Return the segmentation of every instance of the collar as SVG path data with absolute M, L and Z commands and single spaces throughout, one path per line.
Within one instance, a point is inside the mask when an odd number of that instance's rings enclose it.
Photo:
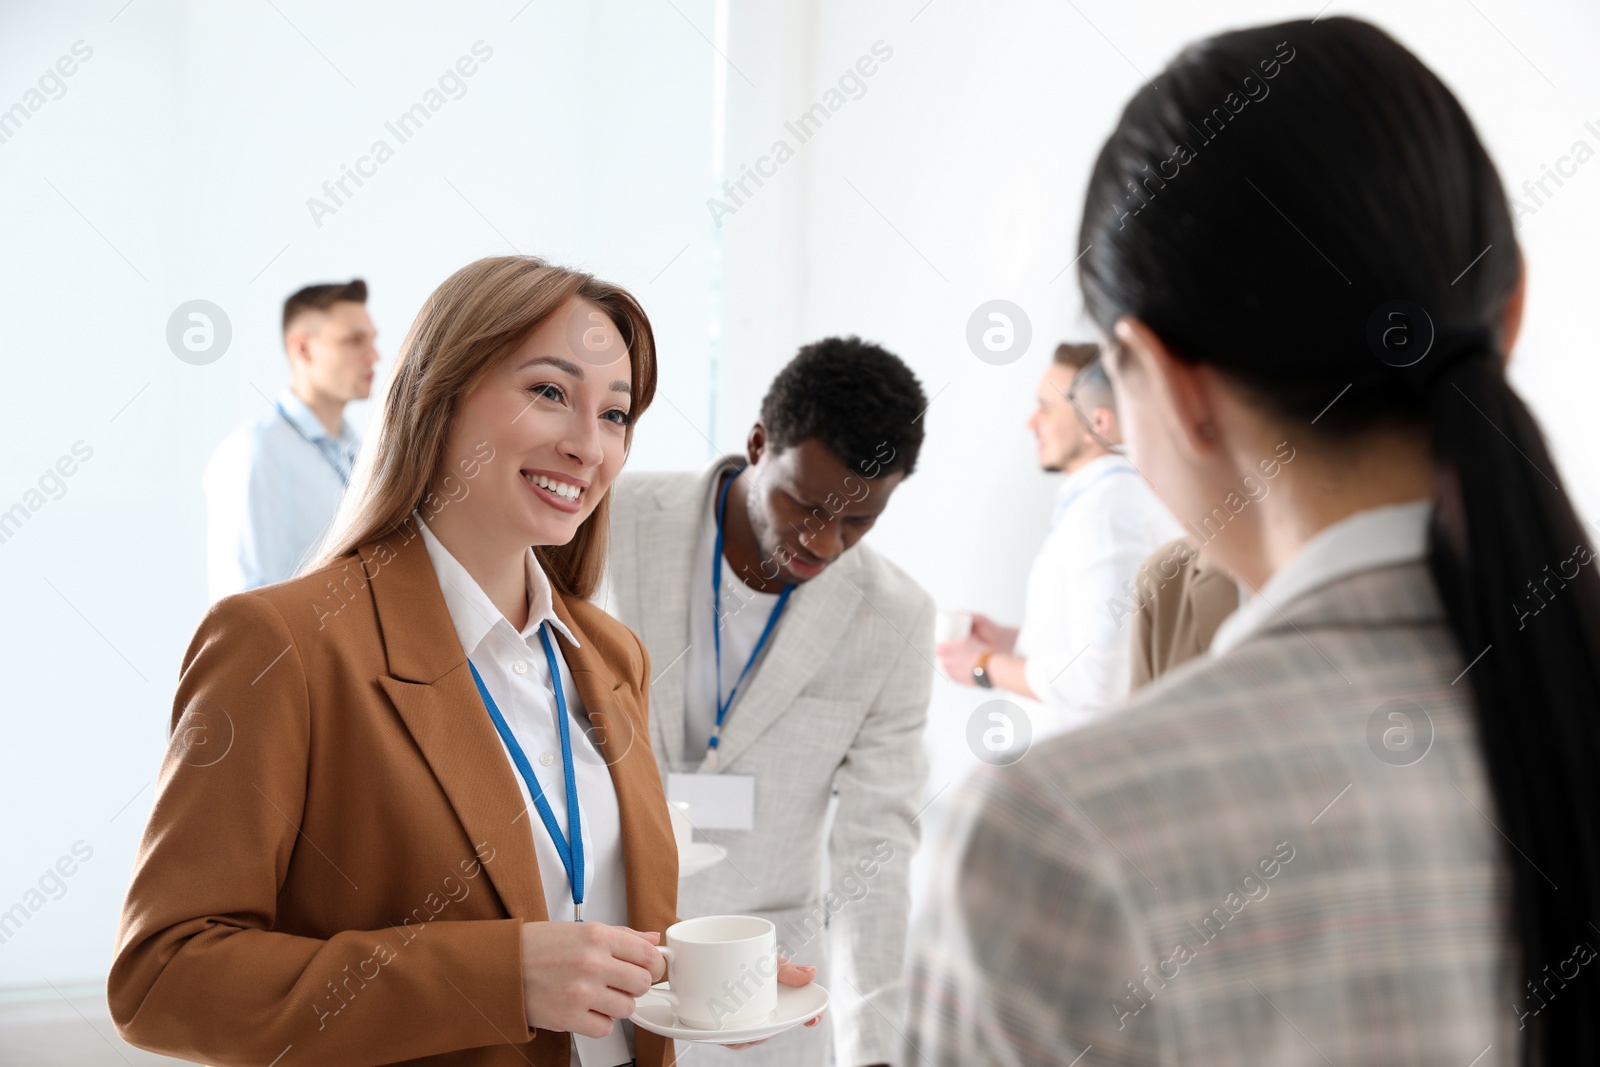
M 1104 478 L 1120 475 L 1125 473 L 1137 475 L 1137 470 L 1125 456 L 1115 453 L 1107 453 L 1092 460 L 1066 476 L 1058 488 L 1051 524 L 1053 528 L 1071 504 L 1079 498 L 1090 486 Z
M 1433 509 L 1432 500 L 1421 500 L 1358 511 L 1318 532 L 1252 596 L 1241 583 L 1241 605 L 1220 624 L 1209 647 L 1213 656 L 1224 654 L 1270 624 L 1292 601 L 1315 590 L 1362 571 L 1421 560 L 1426 556 L 1428 527 Z
M 1136 470 L 1126 456 L 1116 453 L 1106 453 L 1091 460 L 1075 471 L 1065 476 L 1058 490 L 1057 499 L 1061 500 L 1079 491 L 1103 475 L 1122 470 L 1133 472 Z
M 341 419 L 340 433 L 337 437 L 331 435 L 312 409 L 288 386 L 279 390 L 277 402 L 290 422 L 308 439 L 314 442 L 324 439 L 345 443 L 354 441 L 354 434 L 347 420 Z
M 555 612 L 551 587 L 531 548 L 526 551 L 526 562 L 529 614 L 527 623 L 519 633 L 513 630 L 510 623 L 486 595 L 476 581 L 427 526 L 418 512 L 412 514 L 421 531 L 428 556 L 438 579 L 448 611 L 463 649 L 470 657 L 490 631 L 499 625 L 531 644 L 541 624 L 547 622 L 575 648 L 581 647 L 576 637 Z

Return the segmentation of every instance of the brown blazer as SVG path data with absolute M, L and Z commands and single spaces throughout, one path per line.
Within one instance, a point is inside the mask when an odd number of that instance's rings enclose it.
M 218 1064 L 411 1064 L 568 1066 L 569 1036 L 527 1028 L 521 981 L 520 926 L 547 918 L 532 833 L 513 772 L 477 692 L 422 539 L 411 522 L 322 571 L 220 601 L 207 613 L 187 651 L 174 704 L 173 732 L 123 912 L 107 993 L 114 1021 L 127 1041 L 155 1052 Z M 612 774 L 621 816 L 629 926 L 660 932 L 676 920 L 677 856 L 647 722 L 649 657 L 632 632 L 587 602 L 557 595 L 554 609 L 583 647 L 558 640 Z M 636 1030 L 640 1066 L 671 1063 L 670 1041 Z
M 1220 623 L 1239 606 L 1238 588 L 1227 573 L 1206 562 L 1187 540 L 1180 538 L 1158 548 L 1142 565 L 1135 580 L 1135 608 L 1130 659 L 1130 691 L 1134 691 L 1182 663 L 1207 651 Z

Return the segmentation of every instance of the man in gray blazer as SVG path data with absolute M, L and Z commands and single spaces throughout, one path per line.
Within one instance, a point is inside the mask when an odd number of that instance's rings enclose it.
M 926 762 L 922 740 L 932 682 L 933 601 L 912 579 L 859 541 L 917 462 L 926 399 L 914 375 L 895 355 L 853 338 L 830 338 L 805 347 L 774 381 L 747 439 L 747 455 L 722 457 L 703 473 L 646 473 L 624 476 L 613 489 L 608 590 L 602 606 L 638 632 L 656 665 L 650 700 L 652 740 L 670 798 L 688 798 L 699 837 L 728 849 L 725 861 L 680 883 L 679 915 L 756 914 L 775 922 L 779 951 L 813 967 L 833 998 L 821 1026 L 792 1030 L 757 1048 L 732 1053 L 704 1045 L 695 1056 L 747 1066 L 824 1067 L 832 1038 L 839 1067 L 898 1063 L 911 863 Z

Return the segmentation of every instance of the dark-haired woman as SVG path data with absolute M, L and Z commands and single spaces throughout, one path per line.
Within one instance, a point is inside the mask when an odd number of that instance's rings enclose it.
M 1038 747 L 1015 765 L 973 779 L 940 856 L 929 923 L 914 948 L 910 1036 L 925 1062 L 937 1064 L 1426 1064 L 1591 1063 L 1600 1055 L 1594 960 L 1600 910 L 1597 582 L 1582 530 L 1533 418 L 1503 376 L 1522 308 L 1522 270 L 1504 190 L 1471 123 L 1450 91 L 1406 49 L 1370 24 L 1335 18 L 1226 33 L 1189 48 L 1130 102 L 1094 166 L 1083 214 L 1081 280 L 1087 309 L 1106 335 L 1131 458 L 1177 517 L 1207 532 L 1201 551 L 1252 593 L 1222 627 L 1210 652 L 1140 692 L 1127 713 Z

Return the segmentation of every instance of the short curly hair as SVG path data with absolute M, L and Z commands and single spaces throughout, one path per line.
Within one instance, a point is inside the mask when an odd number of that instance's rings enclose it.
M 761 405 L 761 419 L 774 454 L 807 440 L 817 440 L 842 462 L 855 470 L 876 464 L 884 472 L 913 473 L 924 436 L 922 416 L 928 404 L 918 379 L 902 360 L 880 346 L 853 336 L 826 338 L 804 346 L 773 381 Z M 885 446 L 892 450 L 890 459 L 884 460 Z

